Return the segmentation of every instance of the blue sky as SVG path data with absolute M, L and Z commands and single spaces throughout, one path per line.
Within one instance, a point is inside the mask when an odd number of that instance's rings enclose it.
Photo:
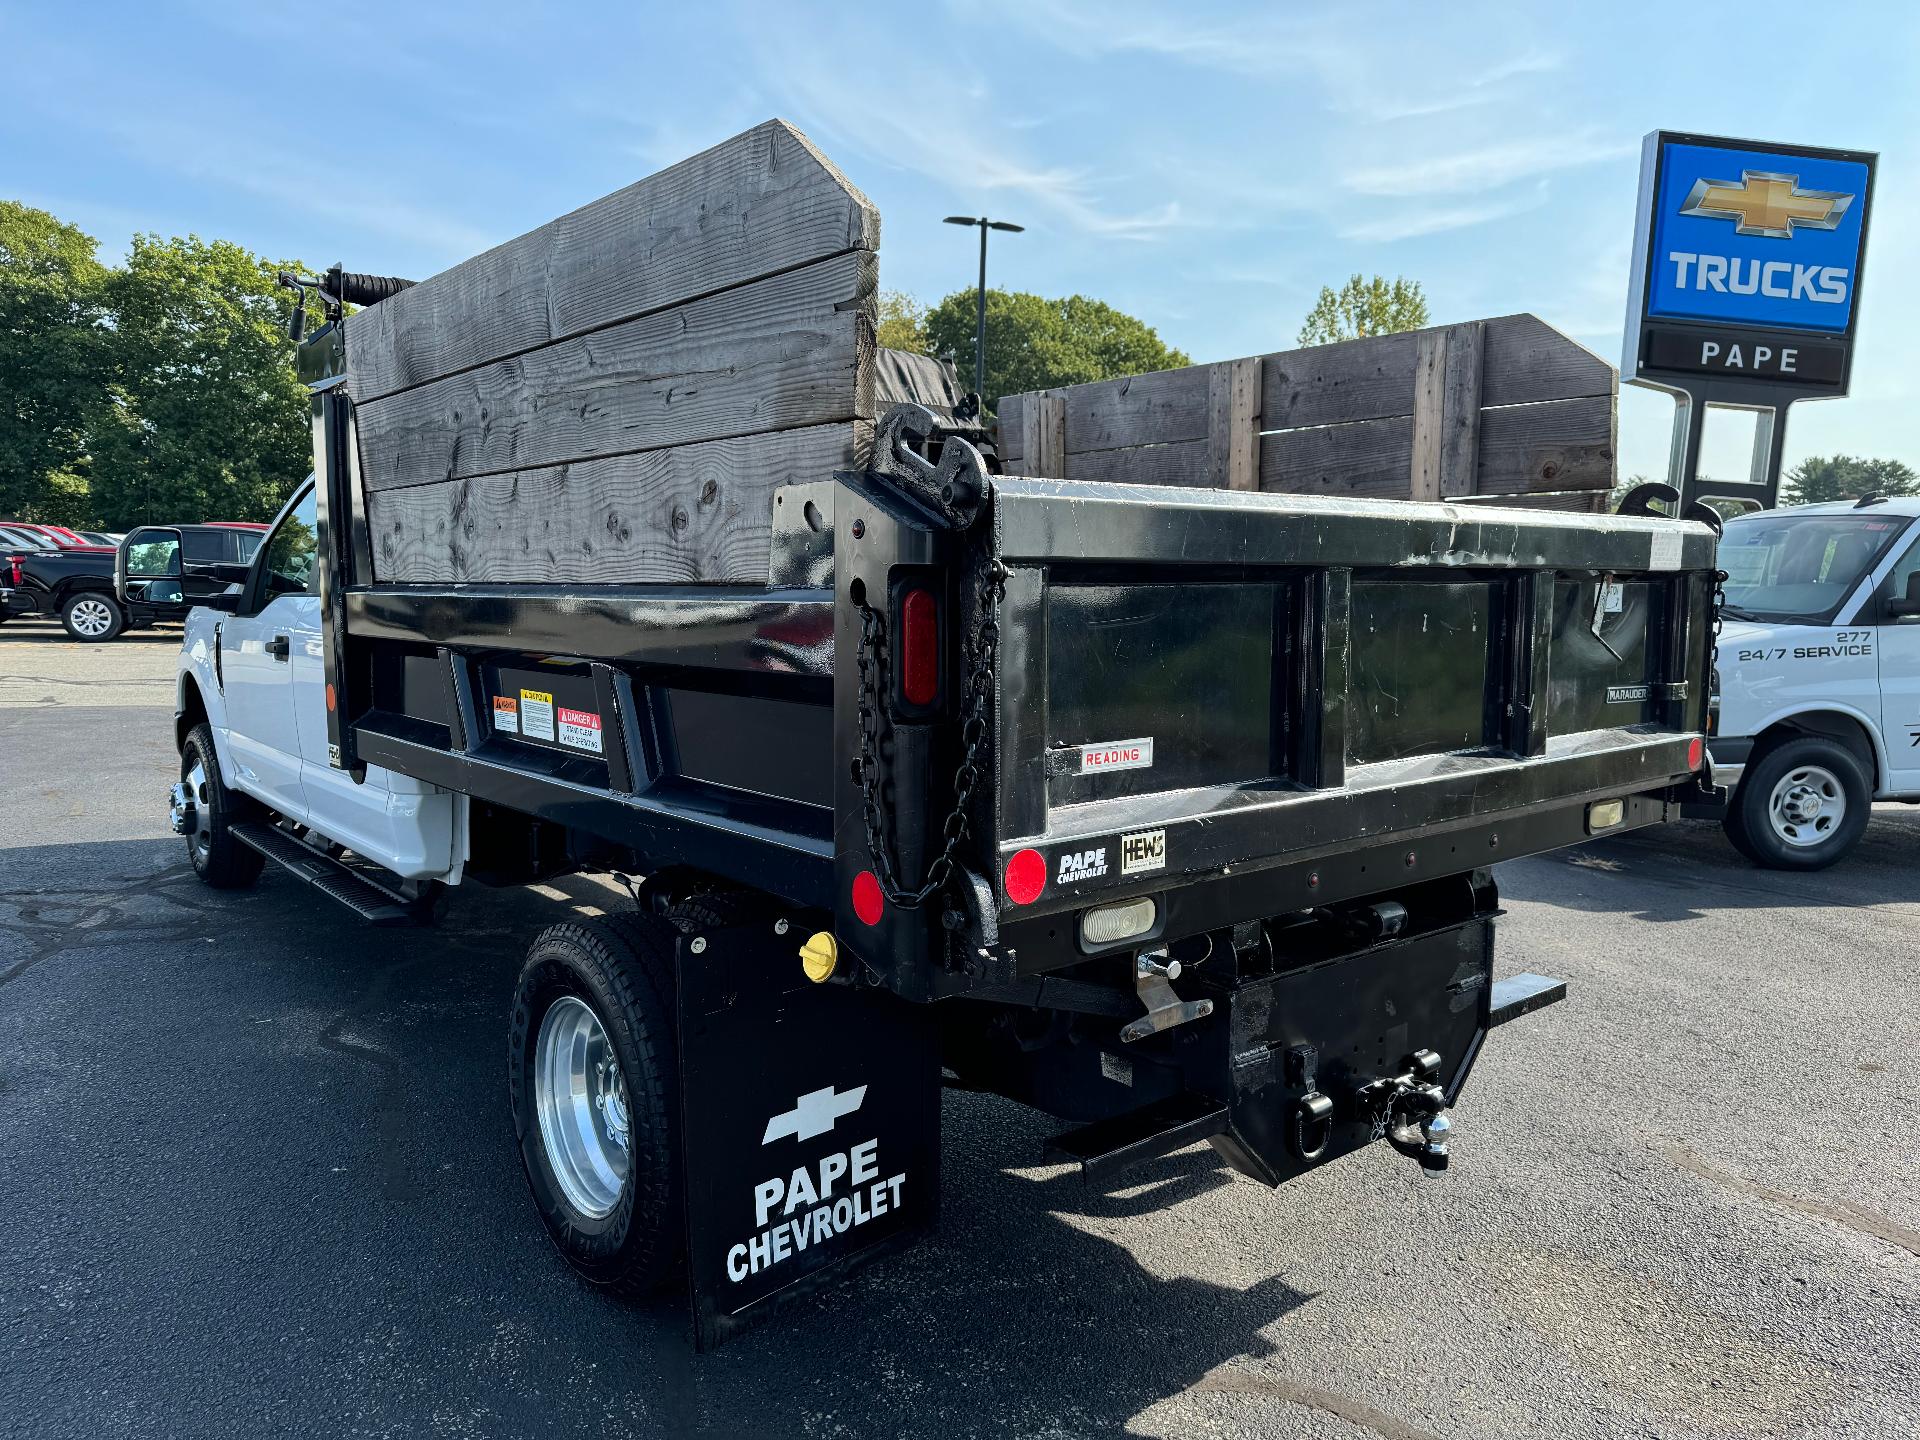
M 1920 221 L 1920 5 L 1148 4 L 1119 0 L 976 0 L 967 4 L 415 5 L 8 3 L 0 11 L 0 190 L 82 225 L 114 256 L 136 230 L 230 238 L 274 257 L 421 277 L 775 114 L 808 132 L 883 213 L 882 283 L 929 301 L 972 282 L 975 239 L 939 218 L 983 209 L 1029 227 L 995 242 L 991 281 L 1044 294 L 1089 293 L 1139 315 L 1200 361 L 1289 347 L 1319 286 L 1358 270 L 1420 279 L 1439 322 L 1531 310 L 1618 363 L 1640 136 L 1659 127 L 1881 151 L 1852 399 L 1796 407 L 1787 458 L 1840 450 L 1920 460 L 1920 372 L 1910 352 L 1920 309 L 1910 290 Z M 1621 400 L 1623 472 L 1664 473 L 1670 402 L 1628 388 Z M 1731 422 L 1709 430 L 1709 468 L 1739 466 Z

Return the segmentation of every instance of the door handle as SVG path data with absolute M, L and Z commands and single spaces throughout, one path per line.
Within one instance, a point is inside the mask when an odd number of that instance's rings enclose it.
M 276 635 L 269 640 L 265 646 L 266 652 L 276 660 L 284 662 L 289 659 L 290 647 L 289 637 L 284 635 Z

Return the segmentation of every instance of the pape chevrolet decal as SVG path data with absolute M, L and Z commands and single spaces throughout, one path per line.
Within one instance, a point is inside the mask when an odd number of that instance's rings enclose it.
M 788 1136 L 798 1140 L 811 1139 L 830 1132 L 839 1119 L 857 1112 L 864 1101 L 867 1087 L 862 1085 L 843 1093 L 831 1086 L 799 1096 L 793 1109 L 774 1115 L 767 1123 L 762 1144 L 771 1144 L 774 1140 Z

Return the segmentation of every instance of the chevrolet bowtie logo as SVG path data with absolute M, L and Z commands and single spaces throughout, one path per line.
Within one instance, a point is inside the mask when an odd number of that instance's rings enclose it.
M 1824 230 L 1836 230 L 1854 195 L 1798 189 L 1798 176 L 1746 170 L 1740 182 L 1701 179 L 1694 185 L 1680 211 L 1682 215 L 1736 220 L 1737 234 L 1789 239 L 1794 227 Z
M 767 1124 L 763 1138 L 763 1146 L 788 1135 L 798 1140 L 807 1140 L 829 1132 L 841 1117 L 855 1113 L 862 1105 L 867 1087 L 863 1085 L 841 1093 L 832 1086 L 799 1096 L 794 1108 L 771 1117 Z

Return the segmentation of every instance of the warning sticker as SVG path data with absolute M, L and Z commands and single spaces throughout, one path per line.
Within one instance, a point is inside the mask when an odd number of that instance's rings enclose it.
M 1683 533 L 1676 528 L 1671 530 L 1661 530 L 1653 535 L 1650 542 L 1649 568 L 1653 570 L 1678 570 L 1682 564 Z
M 527 737 L 550 741 L 555 739 L 553 698 L 551 693 L 522 688 L 519 694 L 519 707 L 522 731 Z
M 515 698 L 508 696 L 495 696 L 492 700 L 493 727 L 497 732 L 508 733 L 518 733 L 519 729 L 518 704 Z
M 597 713 L 580 711 L 561 706 L 558 711 L 558 740 L 560 744 L 600 754 L 603 750 L 601 717 Z

